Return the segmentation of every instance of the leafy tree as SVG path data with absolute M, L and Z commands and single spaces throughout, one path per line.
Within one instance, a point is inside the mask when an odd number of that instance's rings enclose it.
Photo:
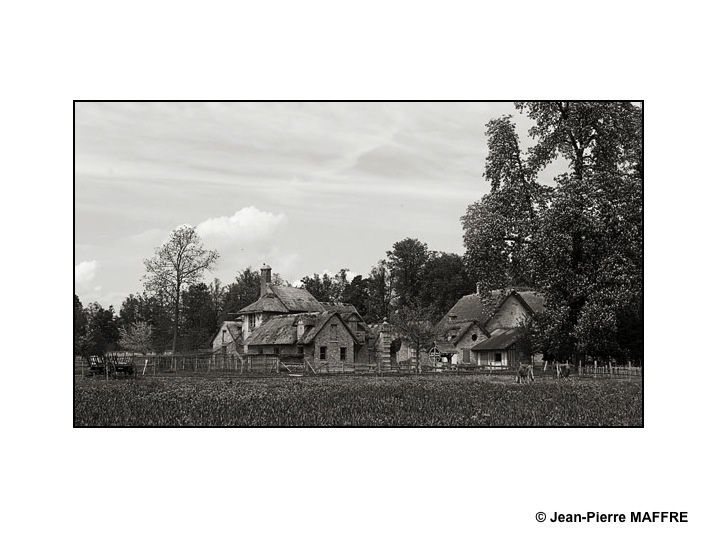
M 420 296 L 422 284 L 422 273 L 430 255 L 427 245 L 417 239 L 407 238 L 394 244 L 391 251 L 387 251 L 387 265 L 390 275 L 394 294 L 397 299 L 397 308 L 409 305 Z
M 153 346 L 152 335 L 152 326 L 145 322 L 134 322 L 127 326 L 119 329 L 120 334 L 119 343 L 122 348 L 128 351 L 140 353 L 144 354 L 152 350 Z
M 311 276 L 306 276 L 301 278 L 302 286 L 320 302 L 330 302 L 334 295 L 335 288 L 336 288 L 332 278 L 325 272 L 322 276 L 316 273 Z
M 360 315 L 365 319 L 368 317 L 370 311 L 369 306 L 370 299 L 369 286 L 369 280 L 360 275 L 356 275 L 345 288 L 343 294 L 343 302 L 349 303 L 355 307 Z
M 312 276 L 306 276 L 300 279 L 304 288 L 308 290 L 319 302 L 341 302 L 346 301 L 344 298 L 345 291 L 349 284 L 347 278 L 348 269 L 344 268 L 332 277 L 325 273 L 321 276 L 316 273 Z
M 226 287 L 222 285 L 221 281 L 217 278 L 214 278 L 210 284 L 209 289 L 212 300 L 213 306 L 217 319 L 220 320 L 223 312 L 224 298 L 226 291 Z
M 150 350 L 165 351 L 171 345 L 173 332 L 172 311 L 162 295 L 151 296 L 146 293 L 141 294 L 129 294 L 122 303 L 118 318 L 118 326 L 123 327 L 128 327 L 133 324 L 139 322 L 147 323 L 151 328 L 152 346 Z
M 210 288 L 206 283 L 199 283 L 189 286 L 187 290 L 182 292 L 181 325 L 181 341 L 185 350 L 194 350 L 207 347 L 219 324 Z
M 367 321 L 370 323 L 378 323 L 388 318 L 391 312 L 391 306 L 393 302 L 393 294 L 390 273 L 387 262 L 381 259 L 371 270 L 367 279 L 368 291 L 368 306 Z
M 87 318 L 86 313 L 80 300 L 77 295 L 74 295 L 74 311 L 73 342 L 74 355 L 78 355 L 81 354 L 82 346 L 82 338 L 87 334 Z
M 227 286 L 224 296 L 223 303 L 222 320 L 231 320 L 235 318 L 240 310 L 254 302 L 258 299 L 260 292 L 260 272 L 248 267 L 237 274 L 235 281 Z
M 417 300 L 408 304 L 400 307 L 396 312 L 391 315 L 390 322 L 403 340 L 415 351 L 415 357 L 418 367 L 418 371 L 420 368 L 420 352 L 429 349 L 435 338 L 435 328 L 431 318 L 434 316 L 433 310 L 422 306 Z
M 528 160 L 530 168 L 538 170 L 559 155 L 568 161 L 571 171 L 556 178 L 557 186 L 552 194 L 552 202 L 539 218 L 534 243 L 534 276 L 546 294 L 559 333 L 555 337 L 557 350 L 612 356 L 631 356 L 639 354 L 637 339 L 627 339 L 624 333 L 642 334 L 642 126 L 640 109 L 627 102 L 521 102 L 516 106 L 536 122 L 529 134 L 537 140 Z M 622 328 L 617 321 L 622 315 L 626 324 Z
M 119 333 L 116 322 L 113 306 L 105 310 L 98 302 L 92 302 L 87 307 L 85 311 L 87 322 L 87 332 L 79 339 L 79 351 L 81 355 L 86 357 L 93 356 L 104 356 L 106 352 L 114 349 L 119 339 Z
M 465 256 L 467 268 L 472 269 L 471 277 L 480 284 L 481 290 L 490 290 L 515 285 L 531 285 L 535 280 L 531 258 L 539 215 L 548 204 L 550 189 L 539 184 L 536 177 L 537 173 L 521 150 L 515 127 L 510 116 L 504 116 L 487 123 L 488 150 L 484 177 L 491 183 L 491 191 L 479 201 L 470 205 L 461 220 L 464 231 Z
M 439 320 L 456 303 L 459 298 L 472 292 L 475 288 L 473 281 L 468 275 L 462 257 L 456 254 L 432 252 L 421 273 L 421 285 L 419 298 L 420 304 L 431 311 L 433 320 Z
M 205 249 L 195 229 L 189 226 L 182 226 L 173 231 L 168 241 L 155 250 L 155 256 L 144 261 L 146 272 L 144 278 L 145 287 L 149 291 L 169 298 L 173 311 L 173 332 L 172 351 L 176 352 L 180 319 L 181 293 L 190 286 L 200 281 L 205 271 L 213 268 L 219 258 L 217 251 Z

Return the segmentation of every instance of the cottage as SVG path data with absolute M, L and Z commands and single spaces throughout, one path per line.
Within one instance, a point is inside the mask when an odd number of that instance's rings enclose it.
M 536 291 L 518 289 L 494 290 L 482 295 L 479 286 L 475 293 L 461 297 L 436 326 L 437 338 L 430 352 L 430 357 L 437 361 L 501 367 L 515 366 L 523 359 L 517 345 L 521 335 L 517 328 L 527 317 L 531 317 L 542 311 L 544 304 L 544 297 Z
M 244 351 L 242 326 L 240 322 L 236 321 L 225 321 L 220 328 L 213 339 L 213 354 L 221 356 L 234 356 L 238 355 Z
M 372 338 L 368 327 L 353 305 L 336 302 L 320 302 L 306 289 L 288 286 L 275 285 L 271 283 L 271 266 L 263 265 L 260 270 L 261 276 L 260 294 L 256 301 L 241 309 L 236 321 L 225 321 L 214 340 L 214 349 L 218 355 L 221 351 L 225 354 L 237 353 L 253 357 L 262 356 L 283 357 L 286 361 L 297 360 L 334 365 L 356 362 L 368 362 L 373 355 L 370 345 Z
M 280 315 L 273 317 L 255 330 L 247 339 L 245 343 L 249 355 L 273 355 L 285 360 L 296 359 L 311 363 L 317 367 L 323 364 L 333 367 L 355 362 L 356 351 L 362 344 L 338 312 L 326 311 L 287 315 Z

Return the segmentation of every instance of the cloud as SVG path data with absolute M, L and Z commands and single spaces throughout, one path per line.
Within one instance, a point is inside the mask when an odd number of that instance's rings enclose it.
M 101 294 L 102 286 L 94 283 L 99 265 L 96 260 L 85 260 L 75 265 L 74 269 L 75 275 L 75 292 L 81 299 L 86 300 L 90 299 L 95 300 Z
M 91 260 L 89 261 L 83 261 L 75 265 L 74 269 L 75 281 L 76 285 L 89 285 L 94 280 L 98 266 L 97 260 Z
M 221 242 L 255 243 L 268 238 L 286 221 L 285 215 L 262 211 L 253 206 L 249 206 L 238 210 L 234 215 L 209 218 L 197 225 L 196 230 L 201 237 L 210 241 Z

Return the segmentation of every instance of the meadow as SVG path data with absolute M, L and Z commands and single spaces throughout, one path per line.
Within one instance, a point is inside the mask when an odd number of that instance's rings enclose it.
M 420 376 L 342 376 L 287 378 L 216 378 L 180 377 L 110 380 L 78 378 L 75 385 L 74 426 L 643 426 L 642 379 L 579 378 L 559 381 L 549 377 L 537 379 L 534 384 L 518 384 L 509 376 L 473 375 L 424 375 Z

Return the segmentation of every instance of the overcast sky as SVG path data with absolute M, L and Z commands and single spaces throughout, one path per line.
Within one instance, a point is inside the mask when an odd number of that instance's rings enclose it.
M 530 121 L 516 114 L 512 103 L 76 103 L 75 110 L 75 288 L 83 303 L 95 300 L 118 308 L 126 294 L 142 290 L 143 261 L 180 224 L 196 225 L 205 245 L 219 250 L 221 257 L 217 270 L 207 276 L 230 282 L 238 270 L 266 262 L 290 282 L 308 274 L 345 268 L 364 275 L 397 240 L 416 236 L 434 250 L 463 253 L 460 219 L 468 205 L 489 191 L 482 175 L 486 153 L 485 123 L 501 114 L 513 114 L 525 144 Z M 543 175 L 547 182 L 563 168 L 557 162 Z

